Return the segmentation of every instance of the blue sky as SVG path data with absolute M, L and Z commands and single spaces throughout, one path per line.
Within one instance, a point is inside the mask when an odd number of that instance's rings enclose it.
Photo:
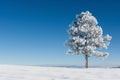
M 104 35 L 109 34 L 113 37 L 113 38 L 110 45 L 108 50 L 105 50 L 110 53 L 110 55 L 107 59 L 103 60 L 100 59 L 95 57 L 90 57 L 89 60 L 89 65 L 94 66 L 116 66 L 120 65 L 120 57 L 119 59 L 120 53 L 120 49 L 119 51 L 120 45 L 120 35 L 119 37 L 120 31 L 120 4 L 119 6 L 120 1 L 118 0 L 111 1 L 109 0 L 91 0 L 93 1 L 87 0 L 0 0 L 0 64 L 9 64 L 30 65 L 78 65 L 83 66 L 84 64 L 84 60 L 83 55 L 75 56 L 66 54 L 68 47 L 64 46 L 64 42 L 70 37 L 67 33 L 68 26 L 74 19 L 75 21 L 75 15 L 80 13 L 83 11 L 90 11 L 97 19 L 104 32 Z

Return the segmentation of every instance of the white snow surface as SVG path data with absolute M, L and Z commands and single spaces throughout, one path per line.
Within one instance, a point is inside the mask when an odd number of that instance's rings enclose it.
M 118 68 L 91 68 L 87 69 L 81 68 L 72 68 L 56 67 L 47 67 L 31 66 L 27 66 L 11 65 L 0 65 L 0 80 L 120 80 L 120 69 Z

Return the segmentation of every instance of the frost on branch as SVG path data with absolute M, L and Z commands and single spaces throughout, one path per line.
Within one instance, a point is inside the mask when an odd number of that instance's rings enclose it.
M 99 57 L 105 57 L 109 54 L 107 52 L 103 52 L 97 51 L 100 47 L 100 49 L 105 48 L 106 50 L 110 43 L 110 40 L 113 38 L 107 34 L 106 36 L 103 36 L 103 31 L 101 27 L 99 26 L 98 25 L 97 19 L 93 16 L 92 15 L 89 11 L 85 11 L 87 12 L 82 12 L 81 14 L 76 16 L 77 20 L 78 21 L 73 21 L 72 24 L 69 25 L 70 29 L 68 31 L 69 35 L 71 36 L 69 40 L 66 43 L 66 45 L 70 47 L 69 51 L 68 52 L 68 53 L 77 55 L 81 53 L 84 54 L 91 56 L 91 55 Z

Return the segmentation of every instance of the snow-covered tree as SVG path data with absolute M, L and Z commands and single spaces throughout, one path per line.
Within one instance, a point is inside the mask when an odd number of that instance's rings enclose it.
M 103 57 L 103 58 L 109 55 L 108 54 L 107 52 L 101 52 L 99 51 L 103 48 L 107 49 L 108 45 L 109 47 L 110 41 L 113 38 L 107 34 L 106 36 L 103 36 L 103 31 L 101 27 L 97 25 L 99 24 L 98 23 L 95 17 L 93 16 L 92 15 L 89 11 L 85 11 L 87 12 L 82 12 L 81 14 L 76 16 L 77 20 L 78 21 L 73 21 L 72 24 L 69 25 L 70 29 L 69 28 L 68 32 L 70 36 L 70 38 L 65 44 L 71 48 L 68 51 L 68 53 L 78 55 L 81 53 L 84 54 L 85 58 L 85 67 L 88 68 L 88 57 L 91 56 Z

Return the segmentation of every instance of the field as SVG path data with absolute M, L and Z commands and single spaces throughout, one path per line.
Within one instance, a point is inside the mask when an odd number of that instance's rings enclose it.
M 80 68 L 72 68 L 56 67 L 47 67 L 31 66 L 27 66 L 11 65 L 0 65 L 0 80 L 120 80 L 120 69 L 118 68 L 92 68 L 86 69 L 82 68 L 78 69 Z

